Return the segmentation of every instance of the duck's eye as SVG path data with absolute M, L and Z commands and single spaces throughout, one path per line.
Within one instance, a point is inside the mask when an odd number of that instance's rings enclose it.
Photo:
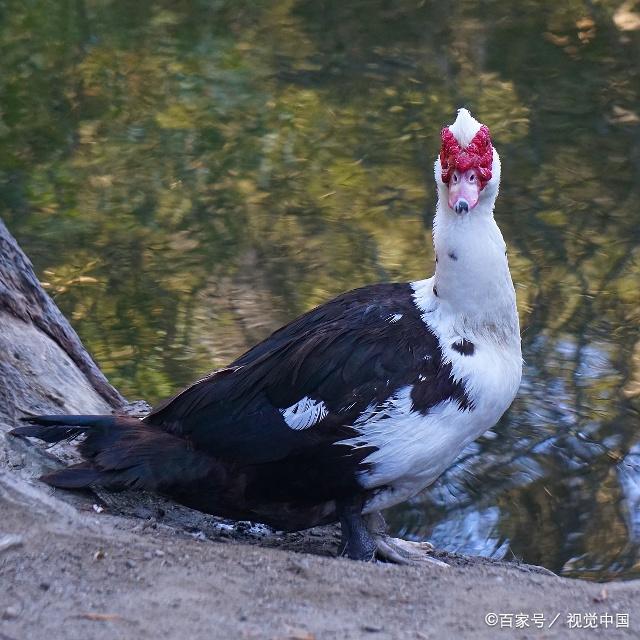
M 476 178 L 475 174 L 472 173 L 469 177 L 469 181 L 472 182 L 474 182 Z
M 453 175 L 453 182 L 456 183 L 458 182 L 458 176 L 455 172 Z

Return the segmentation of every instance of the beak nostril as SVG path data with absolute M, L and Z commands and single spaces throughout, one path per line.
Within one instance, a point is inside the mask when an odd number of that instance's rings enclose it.
M 466 199 L 460 198 L 456 203 L 454 209 L 455 212 L 459 214 L 464 212 L 468 212 L 469 210 L 469 204 Z

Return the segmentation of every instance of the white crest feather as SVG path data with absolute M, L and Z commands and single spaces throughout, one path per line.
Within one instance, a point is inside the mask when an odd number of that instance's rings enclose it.
M 476 120 L 466 108 L 460 108 L 455 122 L 449 126 L 449 130 L 451 131 L 462 148 L 467 147 L 482 125 L 479 121 Z

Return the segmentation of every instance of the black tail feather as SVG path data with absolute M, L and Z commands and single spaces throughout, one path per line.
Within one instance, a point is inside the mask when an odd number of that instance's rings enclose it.
M 119 419 L 125 418 L 123 416 L 109 415 L 31 415 L 21 418 L 21 421 L 41 425 L 61 425 L 83 427 L 108 427 L 113 425 Z
M 222 484 L 225 475 L 224 468 L 212 458 L 205 454 L 194 450 L 186 440 L 130 416 L 100 415 L 43 415 L 26 417 L 22 420 L 32 424 L 15 428 L 9 433 L 22 437 L 34 437 L 53 444 L 86 433 L 86 438 L 78 447 L 79 451 L 87 461 L 43 476 L 42 480 L 53 486 L 64 488 L 81 488 L 93 486 L 120 489 L 127 487 L 154 490 L 159 490 L 186 485 L 207 476 Z
M 49 443 L 54 443 L 74 438 L 92 428 L 100 427 L 107 428 L 114 427 L 119 417 L 111 415 L 36 415 L 32 416 L 26 416 L 20 419 L 30 425 L 18 427 L 8 432 L 12 435 L 22 437 L 34 437 Z
M 81 434 L 86 428 L 78 428 L 58 426 L 50 426 L 30 425 L 16 428 L 10 431 L 10 435 L 21 437 L 34 437 L 49 443 L 55 443 L 67 439 L 71 439 Z
M 64 469 L 43 475 L 40 479 L 44 482 L 52 486 L 68 489 L 77 489 L 86 488 L 95 485 L 100 484 L 101 472 L 89 463 L 82 463 L 70 466 Z

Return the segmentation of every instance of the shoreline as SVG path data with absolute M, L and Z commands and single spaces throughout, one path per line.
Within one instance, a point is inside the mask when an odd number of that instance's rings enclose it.
M 0 551 L 0 589 L 4 595 L 0 615 L 0 639 L 5 640 L 63 638 L 67 640 L 121 638 L 264 638 L 302 640 L 349 638 L 395 639 L 400 638 L 577 638 L 583 633 L 606 633 L 607 638 L 637 638 L 640 626 L 633 614 L 640 598 L 640 581 L 597 583 L 559 577 L 540 567 L 438 552 L 434 555 L 450 563 L 445 569 L 429 563 L 413 566 L 364 563 L 333 557 L 339 537 L 335 526 L 293 534 L 264 534 L 243 524 L 233 525 L 148 495 L 134 502 L 133 495 L 109 494 L 113 507 L 91 496 L 49 491 L 6 470 L 0 474 L 0 502 L 3 514 L 0 539 L 10 534 L 16 543 Z M 629 628 L 572 629 L 566 625 L 569 614 L 606 616 L 630 614 Z M 30 485 L 18 493 L 9 486 L 9 478 Z M 527 617 L 528 627 L 515 628 L 516 616 Z M 501 616 L 493 627 L 486 623 L 485 615 Z M 110 513 L 116 507 L 126 515 Z M 553 628 L 546 627 L 557 614 Z

